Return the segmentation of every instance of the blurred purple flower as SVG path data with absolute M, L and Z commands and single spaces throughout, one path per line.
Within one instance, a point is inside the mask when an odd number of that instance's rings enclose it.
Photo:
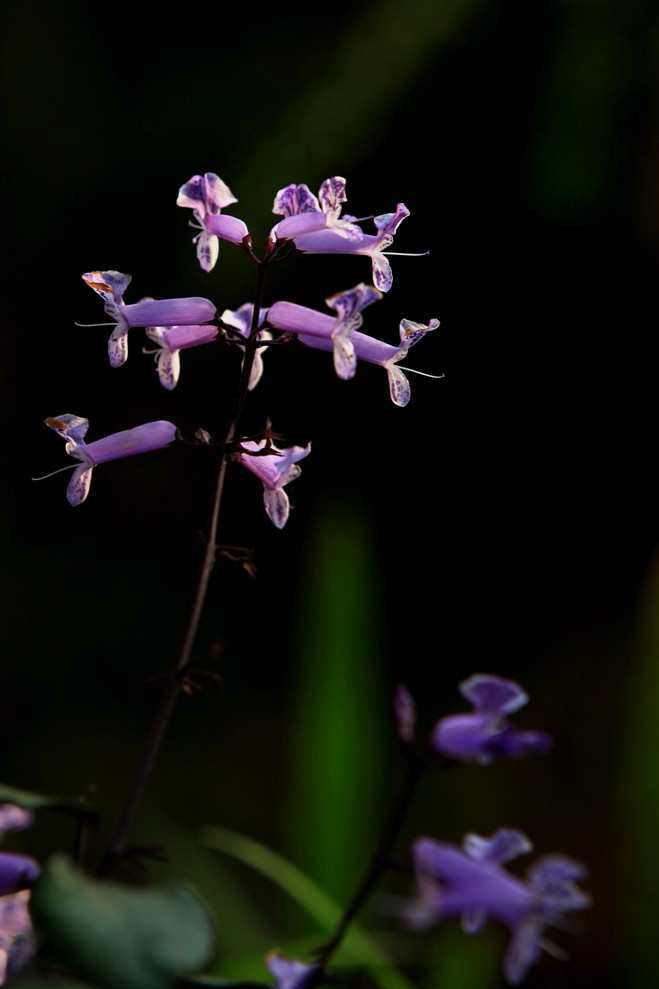
M 322 966 L 305 964 L 296 959 L 287 959 L 278 952 L 274 951 L 267 954 L 266 963 L 268 968 L 276 980 L 275 985 L 277 989 L 307 989 L 316 979 L 322 971 Z
M 264 489 L 264 505 L 269 518 L 277 528 L 283 528 L 289 517 L 290 503 L 284 487 L 299 476 L 302 470 L 297 463 L 311 452 L 311 444 L 305 447 L 295 446 L 282 450 L 271 444 L 272 454 L 250 456 L 250 452 L 256 453 L 266 447 L 266 439 L 257 442 L 249 440 L 240 441 L 243 451 L 238 458 L 243 465 L 262 481 Z
M 520 879 L 502 868 L 503 863 L 532 849 L 532 845 L 520 831 L 501 829 L 488 839 L 473 835 L 464 836 L 463 848 L 421 837 L 412 847 L 418 894 L 405 908 L 404 915 L 409 925 L 416 929 L 424 929 L 448 917 L 461 916 L 465 931 L 471 935 L 482 930 L 488 919 L 498 920 L 510 928 L 511 938 L 504 960 L 504 976 L 513 985 L 519 984 L 539 957 L 542 948 L 559 953 L 543 937 L 544 927 L 559 925 L 565 915 L 590 906 L 592 899 L 576 885 L 585 877 L 585 867 L 566 857 L 556 855 L 541 858 L 527 871 L 525 879 Z
M 74 506 L 84 502 L 89 492 L 92 471 L 95 466 L 100 463 L 148 452 L 162 448 L 174 441 L 177 430 L 175 425 L 167 421 L 150 422 L 131 429 L 114 433 L 88 444 L 83 441 L 89 426 L 88 420 L 71 414 L 65 414 L 46 419 L 45 423 L 66 439 L 66 452 L 76 459 L 83 462 L 75 469 L 67 490 L 67 498 L 70 504 Z
M 129 306 L 123 303 L 123 294 L 133 277 L 114 270 L 86 272 L 82 277 L 86 284 L 104 299 L 104 310 L 116 323 L 108 344 L 110 363 L 114 368 L 126 362 L 128 354 L 128 330 L 132 327 L 177 326 L 202 324 L 212 319 L 217 311 L 214 305 L 209 299 L 194 297 L 159 300 L 145 299 Z
M 168 327 L 160 326 L 146 327 L 145 332 L 150 339 L 157 343 L 160 349 L 156 354 L 156 365 L 160 382 L 167 390 L 171 390 L 177 385 L 180 374 L 180 350 L 197 346 L 214 341 L 219 331 L 217 326 L 207 324 Z
M 195 175 L 180 188 L 177 200 L 177 206 L 192 209 L 194 218 L 190 225 L 199 228 L 201 232 L 192 239 L 197 246 L 197 255 L 201 268 L 208 272 L 213 268 L 217 260 L 219 249 L 219 239 L 225 239 L 241 247 L 246 237 L 250 236 L 245 223 L 237 217 L 221 214 L 222 209 L 239 201 L 233 195 L 227 185 L 215 173 L 206 173 L 202 175 Z
M 31 826 L 35 817 L 31 811 L 10 803 L 4 803 L 0 805 L 0 841 L 9 831 L 22 830 Z
M 15 978 L 33 956 L 36 950 L 28 907 L 30 891 L 26 889 L 0 897 L 0 985 L 6 980 Z
M 40 868 L 37 862 L 31 857 L 13 853 L 0 852 L 0 897 L 24 887 L 32 885 L 40 875 Z
M 414 740 L 416 723 L 416 709 L 414 700 L 407 687 L 403 684 L 399 684 L 396 689 L 393 701 L 394 715 L 397 731 L 400 738 L 406 745 L 411 745 Z
M 485 766 L 496 758 L 511 758 L 544 754 L 551 748 L 552 740 L 548 734 L 536 731 L 519 731 L 505 717 L 528 703 L 528 696 L 516 682 L 489 675 L 477 674 L 459 684 L 458 688 L 463 697 L 474 705 L 473 713 L 445 717 L 438 722 L 432 732 L 431 745 L 438 752 L 447 757 L 462 761 L 477 762 Z

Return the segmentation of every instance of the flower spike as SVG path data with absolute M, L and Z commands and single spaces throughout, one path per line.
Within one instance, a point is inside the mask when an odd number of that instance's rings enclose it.
M 83 441 L 89 426 L 88 420 L 68 413 L 59 416 L 46 419 L 44 423 L 60 434 L 66 441 L 66 452 L 82 463 L 75 469 L 67 490 L 67 499 L 72 506 L 76 506 L 85 500 L 89 492 L 92 470 L 97 464 L 163 448 L 173 442 L 176 437 L 177 427 L 170 422 L 166 421 L 149 422 L 135 428 L 118 432 L 88 444 Z

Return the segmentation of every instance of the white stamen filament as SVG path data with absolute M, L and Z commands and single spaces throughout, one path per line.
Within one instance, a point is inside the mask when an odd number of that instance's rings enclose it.
M 56 470 L 50 473 L 36 478 L 32 477 L 31 480 L 35 481 L 39 481 L 53 476 L 67 470 L 72 469 L 80 465 L 80 463 L 74 463 L 62 468 Z
M 85 324 L 79 323 L 74 321 L 74 325 L 81 327 L 98 327 L 117 326 L 116 322 L 106 322 L 95 324 Z
M 387 251 L 379 252 L 387 256 L 400 256 L 419 257 L 428 255 L 431 251 L 427 250 L 425 252 L 415 253 L 397 252 L 393 252 Z
M 415 373 L 419 375 L 434 379 L 440 379 L 445 377 L 445 374 L 434 375 L 414 369 L 400 365 L 396 365 L 402 370 L 404 370 L 410 373 Z

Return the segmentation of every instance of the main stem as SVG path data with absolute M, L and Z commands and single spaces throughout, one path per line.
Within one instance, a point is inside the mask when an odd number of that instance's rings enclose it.
M 256 336 L 268 262 L 267 258 L 259 263 L 250 336 L 246 345 L 241 375 L 233 406 L 221 443 L 222 451 L 213 500 L 205 547 L 189 617 L 179 652 L 166 681 L 161 700 L 113 834 L 108 844 L 98 871 L 100 877 L 110 873 L 123 853 L 129 830 L 156 761 L 182 686 L 182 674 L 189 665 L 206 599 L 211 575 L 215 562 L 220 511 L 230 453 L 229 447 L 236 435 L 247 394 L 251 371 L 256 351 Z

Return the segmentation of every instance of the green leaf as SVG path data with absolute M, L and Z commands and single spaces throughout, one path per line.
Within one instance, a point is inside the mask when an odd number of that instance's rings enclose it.
M 84 800 L 60 796 L 38 794 L 30 791 L 20 789 L 0 783 L 0 803 L 9 803 L 28 810 L 59 809 L 83 815 L 96 815 L 96 809 Z
M 285 891 L 317 921 L 328 935 L 342 916 L 342 908 L 311 879 L 294 865 L 267 847 L 245 836 L 218 826 L 205 826 L 200 835 L 201 844 L 232 856 L 250 866 L 269 878 Z M 404 975 L 393 967 L 386 953 L 380 946 L 377 941 L 356 924 L 352 924 L 341 950 L 354 961 L 368 966 L 377 984 L 384 989 L 414 989 Z
M 134 888 L 111 882 L 98 882 L 82 874 L 63 856 L 58 855 L 48 860 L 31 896 L 31 912 L 39 931 L 45 938 L 50 949 L 78 975 L 105 989 L 168 989 L 175 980 L 198 971 L 209 963 L 214 953 L 215 939 L 208 911 L 194 891 L 184 884 L 172 883 L 150 888 Z

